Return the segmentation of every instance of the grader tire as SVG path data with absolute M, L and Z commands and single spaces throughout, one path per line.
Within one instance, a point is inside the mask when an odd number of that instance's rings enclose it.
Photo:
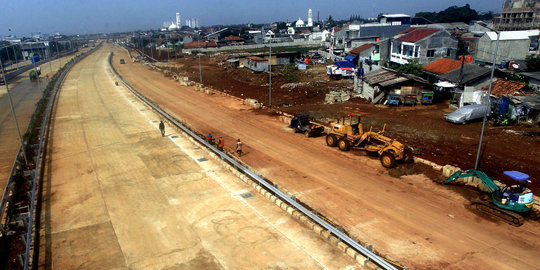
M 396 160 L 393 154 L 387 151 L 385 152 L 383 152 L 380 157 L 380 161 L 383 167 L 387 168 L 391 168 L 395 167 L 396 163 Z
M 326 138 L 326 142 L 328 146 L 333 147 L 335 147 L 337 145 L 337 141 L 338 141 L 335 135 L 333 134 L 328 134 Z
M 343 138 L 338 141 L 338 148 L 342 151 L 349 151 L 350 149 L 350 143 L 347 139 Z

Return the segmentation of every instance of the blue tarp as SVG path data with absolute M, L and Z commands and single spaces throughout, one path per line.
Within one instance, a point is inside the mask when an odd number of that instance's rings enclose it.
M 352 55 L 347 55 L 344 59 L 348 61 L 351 61 L 357 57 Z
M 354 63 L 351 61 L 340 61 L 335 63 L 338 68 L 353 68 L 354 70 L 355 66 Z

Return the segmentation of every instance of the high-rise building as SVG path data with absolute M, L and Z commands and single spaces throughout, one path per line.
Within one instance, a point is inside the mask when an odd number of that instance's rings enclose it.
M 500 17 L 494 18 L 494 24 L 497 29 L 501 31 L 523 30 L 536 29 L 540 28 L 540 0 L 505 0 Z
M 181 26 L 181 22 L 180 13 L 177 12 L 176 15 L 176 24 L 177 28 L 180 28 Z

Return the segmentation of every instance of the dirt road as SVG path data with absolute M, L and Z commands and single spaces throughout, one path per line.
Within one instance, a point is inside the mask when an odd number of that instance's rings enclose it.
M 166 126 L 166 136 L 162 137 L 157 128 L 159 117 L 142 104 L 126 89 L 115 85 L 107 60 L 108 50 L 101 49 L 76 65 L 68 75 L 60 93 L 54 117 L 46 164 L 40 245 L 40 269 L 250 269 L 254 268 L 331 269 L 357 269 L 353 259 L 345 255 L 300 224 L 209 157 L 207 153 L 170 127 Z
M 482 218 L 466 208 L 468 200 L 453 188 L 436 184 L 423 175 L 406 176 L 398 179 L 389 176 L 376 160 L 359 155 L 351 155 L 326 147 L 323 138 L 307 139 L 303 136 L 294 134 L 274 117 L 257 113 L 242 105 L 239 100 L 218 94 L 210 95 L 194 91 L 194 87 L 184 87 L 141 64 L 128 61 L 123 66 L 117 63 L 119 58 L 128 58 L 125 50 L 117 49 L 113 63 L 123 77 L 133 86 L 145 95 L 202 134 L 224 135 L 227 147 L 232 148 L 234 139 L 241 138 L 245 144 L 246 155 L 242 159 L 264 176 L 295 194 L 298 198 L 344 227 L 355 238 L 373 245 L 376 250 L 414 269 L 535 269 L 540 263 L 537 255 L 540 248 L 540 230 L 538 222 L 527 222 L 524 226 L 517 228 Z

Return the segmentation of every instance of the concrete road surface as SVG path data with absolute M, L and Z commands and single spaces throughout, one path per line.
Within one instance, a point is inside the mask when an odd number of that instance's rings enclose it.
M 29 121 L 35 109 L 35 105 L 42 96 L 42 92 L 49 81 L 45 76 L 47 74 L 51 77 L 59 68 L 61 63 L 63 65 L 76 55 L 71 55 L 50 62 L 41 66 L 42 75 L 39 81 L 33 82 L 29 80 L 29 71 L 21 74 L 9 81 L 8 86 L 13 100 L 13 104 L 19 125 L 21 135 L 25 133 Z M 3 192 L 16 155 L 20 145 L 20 143 L 15 126 L 15 122 L 12 114 L 5 85 L 0 85 L 0 192 Z
M 391 177 L 376 158 L 365 157 L 361 151 L 342 152 L 334 148 L 327 147 L 323 137 L 311 138 L 296 134 L 283 123 L 279 122 L 277 116 L 253 111 L 239 100 L 217 93 L 210 95 L 195 91 L 195 87 L 186 87 L 143 64 L 127 61 L 125 65 L 118 64 L 118 58 L 129 59 L 124 49 L 116 49 L 113 63 L 123 77 L 134 87 L 177 118 L 185 121 L 195 130 L 202 134 L 210 132 L 225 135 L 226 147 L 237 138 L 242 138 L 246 155 L 242 157 L 243 161 L 275 183 L 289 190 L 298 198 L 340 225 L 356 239 L 369 243 L 378 251 L 413 269 L 537 269 L 540 264 L 540 226 L 538 221 L 528 221 L 520 228 L 487 219 L 468 209 L 470 199 L 455 191 L 463 190 L 437 184 L 423 175 L 413 175 L 397 178 Z
M 167 125 L 166 137 L 162 137 L 157 128 L 159 117 L 139 102 L 123 87 L 115 86 L 107 61 L 108 49 L 101 49 L 74 67 L 63 85 L 54 116 L 46 161 L 40 247 L 40 268 L 67 269 L 238 269 L 285 268 L 308 269 L 320 268 L 337 269 L 353 269 L 357 267 L 351 259 L 320 239 L 317 235 L 295 221 L 279 208 L 260 195 L 208 157 L 207 153 Z M 250 193 L 254 196 L 245 198 L 241 195 Z

